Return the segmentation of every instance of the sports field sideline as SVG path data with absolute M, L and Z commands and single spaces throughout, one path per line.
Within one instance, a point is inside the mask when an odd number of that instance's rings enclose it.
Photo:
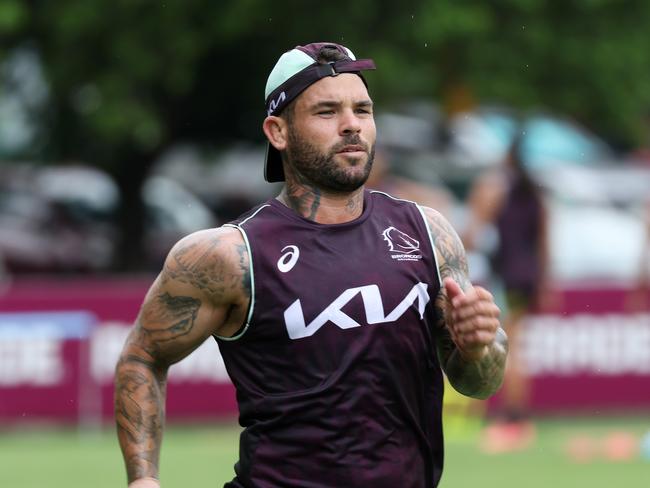
M 538 425 L 538 440 L 533 448 L 524 452 L 495 455 L 484 454 L 478 447 L 478 429 L 476 425 L 463 428 L 452 426 L 448 429 L 445 473 L 440 488 L 480 487 L 485 488 L 613 488 L 645 488 L 650 486 L 650 461 L 624 443 L 626 439 L 639 439 L 650 430 L 650 417 L 635 416 L 628 418 L 568 418 L 539 420 Z M 126 486 L 124 471 L 116 438 L 112 429 L 82 431 L 23 427 L 0 431 L 0 486 L 15 488 L 104 488 Z M 205 486 L 221 487 L 233 474 L 233 463 L 236 458 L 239 428 L 233 423 L 203 425 L 169 426 L 163 446 L 161 479 L 164 488 L 182 488 Z M 583 446 L 582 459 L 571 459 L 566 451 L 577 444 Z M 626 459 L 608 459 L 617 453 Z

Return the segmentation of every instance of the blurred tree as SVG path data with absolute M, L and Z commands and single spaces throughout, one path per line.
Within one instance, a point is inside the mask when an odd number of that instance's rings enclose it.
M 435 91 L 441 94 L 452 92 L 459 83 L 468 87 L 476 99 L 503 102 L 516 106 L 548 109 L 571 115 L 617 145 L 625 147 L 636 144 L 643 135 L 640 122 L 650 106 L 650 89 L 645 81 L 650 73 L 650 32 L 643 27 L 650 18 L 650 3 L 643 0 L 569 0 L 558 2 L 547 0 L 503 0 L 454 2 L 449 1 L 423 2 L 414 35 L 430 47 L 430 59 L 443 74 Z
M 124 233 L 120 263 L 121 269 L 137 269 L 142 262 L 141 240 L 144 216 L 139 196 L 142 183 L 159 155 L 178 141 L 217 145 L 236 139 L 262 141 L 263 95 L 265 80 L 279 53 L 298 44 L 328 39 L 350 45 L 361 56 L 373 56 L 381 71 L 370 74 L 373 95 L 381 104 L 418 95 L 445 101 L 450 110 L 479 99 L 524 107 L 546 107 L 574 115 L 600 132 L 625 143 L 634 143 L 639 116 L 650 106 L 650 90 L 646 82 L 650 61 L 647 25 L 650 20 L 650 4 L 641 0 L 570 0 L 555 3 L 547 0 L 438 1 L 416 0 L 360 0 L 339 4 L 293 0 L 159 0 L 57 0 L 0 0 L 0 57 L 15 49 L 29 46 L 38 53 L 49 88 L 48 103 L 40 117 L 45 144 L 44 157 L 51 161 L 77 159 L 105 167 L 116 179 L 123 194 L 122 217 Z

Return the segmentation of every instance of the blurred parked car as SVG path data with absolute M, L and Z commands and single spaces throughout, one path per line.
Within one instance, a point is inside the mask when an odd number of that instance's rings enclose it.
M 74 271 L 103 269 L 109 266 L 112 259 L 115 230 L 110 223 L 110 216 L 116 202 L 114 197 L 100 202 L 96 199 L 102 192 L 98 189 L 106 187 L 107 179 L 102 173 L 89 170 L 66 170 L 71 183 L 66 187 L 63 183 L 67 176 L 49 168 L 38 169 L 32 166 L 4 167 L 2 173 L 0 195 L 0 256 L 9 272 L 44 272 L 62 270 Z M 109 187 L 113 183 L 108 179 Z
M 82 166 L 40 167 L 29 165 L 5 165 L 0 167 L 0 258 L 8 272 L 60 272 L 109 271 L 114 262 L 116 247 L 121 231 L 116 220 L 116 213 L 120 199 L 118 187 L 110 177 L 99 169 Z M 146 261 L 152 265 L 159 263 L 170 248 L 179 238 L 195 230 L 216 225 L 216 220 L 208 209 L 198 198 L 171 180 L 158 176 L 148 179 L 142 190 L 142 197 L 145 208 L 145 243 Z
M 210 228 L 217 226 L 217 220 L 208 207 L 197 197 L 174 180 L 161 176 L 151 176 L 145 183 L 142 190 L 142 198 L 145 205 L 145 216 L 146 226 L 144 236 L 144 243 L 147 254 L 148 263 L 157 270 L 174 243 L 184 236 L 200 229 Z
M 564 166 L 535 172 L 535 177 L 546 190 L 550 211 L 550 230 L 552 265 L 555 278 L 561 282 L 601 284 L 606 283 L 632 287 L 640 277 L 640 266 L 646 242 L 645 208 L 650 196 L 650 168 L 640 168 L 620 162 L 595 167 L 579 166 Z
M 447 149 L 457 165 L 469 167 L 484 167 L 498 164 L 504 158 L 518 130 L 522 135 L 522 150 L 524 159 L 530 168 L 536 169 L 568 164 L 589 166 L 615 160 L 614 152 L 606 142 L 583 126 L 568 118 L 544 112 L 518 113 L 509 109 L 490 107 L 482 107 L 474 111 L 456 114 L 448 123 L 449 141 Z

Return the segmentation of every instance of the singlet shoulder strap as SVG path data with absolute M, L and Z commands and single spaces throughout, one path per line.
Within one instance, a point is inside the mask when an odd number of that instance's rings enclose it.
M 256 209 L 253 213 L 239 222 L 224 224 L 224 227 L 236 228 L 240 233 L 244 241 L 249 258 L 250 295 L 250 301 L 246 321 L 235 335 L 228 337 L 215 335 L 216 338 L 223 341 L 234 341 L 241 338 L 246 332 L 250 326 L 252 316 L 254 311 L 255 301 L 255 282 L 253 261 L 254 257 L 247 233 L 243 227 L 245 223 L 251 220 L 261 211 L 265 208 L 270 206 L 269 204 L 265 204 Z

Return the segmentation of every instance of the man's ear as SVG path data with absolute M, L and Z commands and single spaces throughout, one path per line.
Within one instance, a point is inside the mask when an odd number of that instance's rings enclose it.
M 267 138 L 272 146 L 279 151 L 283 151 L 287 147 L 288 135 L 288 126 L 286 120 L 280 117 L 274 116 L 268 116 L 263 123 L 263 130 Z

